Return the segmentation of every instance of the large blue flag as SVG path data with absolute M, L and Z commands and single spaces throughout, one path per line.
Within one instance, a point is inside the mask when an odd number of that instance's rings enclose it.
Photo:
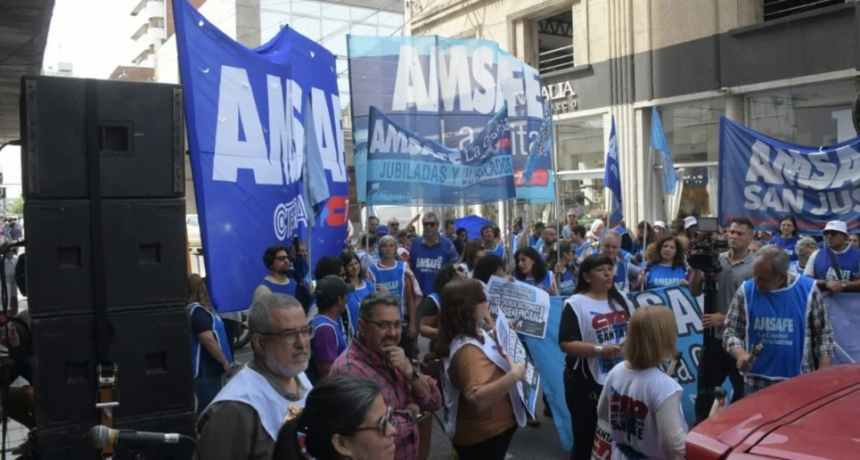
M 309 240 L 313 258 L 340 254 L 346 234 L 348 183 L 334 56 L 324 48 L 289 28 L 284 28 L 269 42 L 256 49 L 249 49 L 224 34 L 185 0 L 173 0 L 181 78 L 184 90 L 190 157 L 211 298 L 219 311 L 245 310 L 250 305 L 253 291 L 269 270 L 261 263 L 265 248 L 275 244 L 289 245 L 295 235 Z M 308 190 L 311 204 L 303 199 L 303 177 L 325 178 L 326 186 Z M 308 228 L 313 220 L 314 231 L 308 237 Z M 305 119 L 311 112 L 313 123 Z M 313 203 L 320 212 L 314 214 Z
M 348 38 L 350 81 L 357 192 L 359 202 L 364 203 L 367 177 L 367 147 L 371 134 L 368 117 L 372 106 L 401 126 L 422 137 L 434 140 L 445 147 L 459 149 L 472 142 L 492 117 L 507 103 L 517 198 L 535 202 L 550 202 L 556 198 L 550 155 L 538 157 L 530 182 L 523 181 L 522 173 L 526 166 L 530 146 L 538 136 L 543 120 L 540 72 L 502 50 L 496 42 L 473 39 L 451 39 L 434 36 L 352 36 Z
M 554 144 L 552 110 L 552 103 L 549 99 L 545 99 L 543 105 L 543 121 L 537 139 L 531 145 L 525 169 L 522 175 L 524 182 L 528 183 L 532 182 L 534 174 L 537 169 L 539 164 L 545 159 L 549 159 L 550 164 L 552 164 L 552 153 Z M 537 197 L 532 194 L 528 197 L 527 201 L 544 201 L 546 197 L 541 194 Z M 550 169 L 546 174 L 554 175 Z
M 670 149 L 663 129 L 661 120 L 658 111 L 656 107 L 652 107 L 652 118 L 651 137 L 650 144 L 651 148 L 659 153 L 662 170 L 664 194 L 671 195 L 675 194 L 677 183 L 679 179 L 677 172 L 674 167 Z
M 620 169 L 618 155 L 617 136 L 614 115 L 611 121 L 611 127 L 609 141 L 609 148 L 606 155 L 604 185 L 611 193 L 611 198 L 607 200 L 607 211 L 608 223 L 610 227 L 618 224 L 623 217 L 622 186 L 621 188 Z
M 746 217 L 751 219 L 757 229 L 778 233 L 780 221 L 785 214 L 792 214 L 796 219 L 800 232 L 819 234 L 828 221 L 837 220 L 846 222 L 850 233 L 860 230 L 860 137 L 829 146 L 805 146 L 785 142 L 765 136 L 722 116 L 720 121 L 719 196 L 719 213 L 722 225 L 727 227 L 734 217 Z
M 515 194 L 510 134 L 508 123 L 507 107 L 503 106 L 499 111 L 470 143 L 459 149 L 448 148 L 432 140 L 424 138 L 397 124 L 375 107 L 371 107 L 368 128 L 370 134 L 367 157 L 367 204 L 403 205 L 414 204 L 429 206 L 452 206 L 478 204 L 515 198 Z

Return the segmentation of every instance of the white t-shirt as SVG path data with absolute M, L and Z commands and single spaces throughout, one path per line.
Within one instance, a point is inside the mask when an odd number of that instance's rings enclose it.
M 565 301 L 565 308 L 571 308 L 577 317 L 583 342 L 603 346 L 620 344 L 624 342 L 627 332 L 628 316 L 622 305 L 614 305 L 614 311 L 607 300 L 595 300 L 580 293 L 572 296 Z M 623 359 L 608 359 L 597 357 L 591 357 L 586 360 L 591 374 L 597 383 L 603 385 L 607 374 L 617 364 Z
M 683 392 L 681 386 L 673 379 L 656 367 L 644 370 L 631 370 L 623 363 L 614 367 L 606 377 L 602 398 L 608 398 L 610 431 L 613 439 L 612 460 L 623 460 L 628 458 L 618 449 L 618 444 L 623 444 L 651 459 L 664 459 L 668 450 L 662 444 L 660 431 L 658 427 L 656 414 L 663 404 L 675 394 Z M 684 419 L 679 398 L 671 399 L 678 405 L 674 410 L 678 413 L 682 431 L 686 432 L 688 428 Z

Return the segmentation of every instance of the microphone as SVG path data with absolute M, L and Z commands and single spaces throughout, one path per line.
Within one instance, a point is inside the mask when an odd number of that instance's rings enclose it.
M 160 433 L 130 430 L 116 430 L 102 425 L 98 425 L 91 428 L 88 433 L 88 438 L 92 446 L 97 449 L 102 449 L 109 445 L 113 446 L 117 445 L 120 441 L 131 444 L 178 444 L 183 436 L 175 433 Z

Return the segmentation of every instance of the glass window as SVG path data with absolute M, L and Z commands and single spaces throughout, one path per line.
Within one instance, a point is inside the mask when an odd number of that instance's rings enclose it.
M 676 195 L 669 199 L 669 213 L 673 214 L 673 218 L 682 218 L 690 215 L 699 216 L 717 216 L 717 202 L 718 198 L 717 191 L 718 181 L 716 180 L 717 166 L 704 166 L 702 167 L 682 167 L 677 169 L 680 180 L 676 189 Z
M 378 35 L 377 26 L 371 25 L 357 24 L 353 24 L 350 34 L 357 35 L 374 36 Z
M 580 173 L 561 175 L 559 185 L 559 209 L 567 210 L 572 207 L 578 209 L 583 217 L 604 208 L 603 170 L 605 162 L 605 145 L 604 117 L 600 115 L 595 117 L 557 123 L 558 171 L 570 172 L 575 171 Z M 600 170 L 597 174 L 585 172 L 591 170 Z M 589 222 L 586 217 L 581 222 Z
M 379 26 L 379 32 L 378 32 L 380 36 L 387 36 L 400 35 L 403 29 L 398 26 L 399 27 L 389 27 Z
M 348 78 L 348 71 L 347 73 L 348 65 L 348 60 L 346 57 L 336 58 L 336 71 L 339 78 Z
M 338 20 L 349 21 L 350 17 L 350 7 L 346 6 L 339 5 L 333 4 L 326 4 L 322 9 L 322 16 L 325 18 L 336 19 Z
M 293 1 L 289 3 L 292 5 L 292 12 L 298 14 L 317 17 L 318 18 L 320 17 L 321 9 L 321 4 L 318 2 L 310 0 L 304 0 L 302 1 Z
M 322 43 L 331 51 L 337 55 L 346 55 L 346 35 L 349 31 L 350 27 L 350 23 L 346 22 L 330 20 L 323 20 L 322 25 L 323 30 Z
M 319 41 L 321 38 L 321 23 L 320 19 L 295 16 L 292 23 L 290 25 L 293 29 L 310 39 L 314 41 Z
M 377 15 L 379 24 L 391 27 L 400 27 L 403 22 L 403 16 L 402 14 L 380 11 Z
M 858 91 L 858 83 L 849 81 L 819 86 L 796 87 L 789 90 L 778 91 L 748 97 L 748 126 L 756 131 L 783 141 L 809 146 L 825 146 L 851 139 L 857 136 L 852 123 L 852 103 Z
M 673 161 L 676 165 L 691 162 L 718 161 L 719 153 L 719 117 L 725 114 L 725 99 L 716 99 L 682 105 L 661 107 L 659 111 L 666 138 L 672 153 Z
M 372 24 L 376 24 L 377 18 L 377 14 L 375 10 L 366 8 L 358 7 L 350 7 L 350 18 L 352 22 L 360 22 Z

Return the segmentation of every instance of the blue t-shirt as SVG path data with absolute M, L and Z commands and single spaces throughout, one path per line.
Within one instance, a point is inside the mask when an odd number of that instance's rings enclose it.
M 349 321 L 349 325 L 352 337 L 358 334 L 358 320 L 361 301 L 368 295 L 376 290 L 375 283 L 369 280 L 365 280 L 363 288 L 357 288 L 347 296 L 347 308 L 346 310 Z
M 576 278 L 574 275 L 573 267 L 567 266 L 565 270 L 561 275 L 561 279 L 557 287 L 558 291 L 558 295 L 567 297 L 573 295 L 575 288 L 576 282 Z
M 286 294 L 290 296 L 295 297 L 296 287 L 296 283 L 288 278 L 287 279 L 287 283 L 283 284 L 276 283 L 272 281 L 267 278 L 264 278 L 261 284 L 265 286 L 273 293 Z
M 505 249 L 503 245 L 497 243 L 495 247 L 496 248 L 490 249 L 485 247 L 485 253 L 489 255 L 490 254 L 496 255 L 502 258 L 504 258 L 505 253 Z
M 645 281 L 645 288 L 650 289 L 675 286 L 679 285 L 681 281 L 686 279 L 689 269 L 687 266 L 682 266 L 674 267 L 661 264 L 654 264 L 647 267 L 648 270 Z
M 457 253 L 450 239 L 442 237 L 434 246 L 426 246 L 423 241 L 423 238 L 417 238 L 413 240 L 412 249 L 410 253 L 410 267 L 421 289 L 422 293 L 430 293 L 434 292 L 434 285 L 440 269 L 446 264 L 456 262 L 458 258 Z
M 783 249 L 790 257 L 792 262 L 798 260 L 798 256 L 795 251 L 796 244 L 800 240 L 800 236 L 796 236 L 785 239 L 781 235 L 777 235 L 770 240 L 769 244 L 775 245 Z

